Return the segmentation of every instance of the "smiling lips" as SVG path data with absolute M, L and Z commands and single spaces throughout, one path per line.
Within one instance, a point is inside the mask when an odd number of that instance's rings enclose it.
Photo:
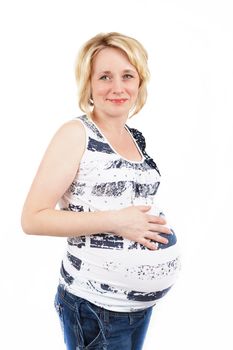
M 121 104 L 127 101 L 127 99 L 123 98 L 119 99 L 108 99 L 108 101 L 109 101 L 116 104 Z

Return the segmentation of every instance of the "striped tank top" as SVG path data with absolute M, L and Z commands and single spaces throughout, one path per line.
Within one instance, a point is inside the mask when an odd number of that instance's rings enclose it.
M 153 305 L 167 293 L 176 280 L 180 267 L 180 260 L 176 236 L 173 230 L 171 235 L 162 234 L 170 241 L 166 244 L 157 243 L 158 249 L 154 251 L 150 250 L 138 243 L 112 233 L 104 232 L 98 234 L 69 237 L 67 241 L 67 247 L 61 265 L 59 283 L 72 294 L 88 300 L 97 305 L 113 311 L 126 312 L 142 310 Z M 84 115 L 77 118 L 84 126 L 86 134 L 86 147 L 77 173 L 72 183 L 62 197 L 59 203 L 61 210 L 80 212 L 90 212 L 121 209 L 133 205 L 151 205 L 156 204 L 156 195 L 160 182 L 160 173 L 154 160 L 146 153 L 144 137 L 138 130 L 125 126 L 135 143 L 142 157 L 141 161 L 129 161 L 116 152 L 92 120 Z M 164 215 L 161 210 L 157 215 Z

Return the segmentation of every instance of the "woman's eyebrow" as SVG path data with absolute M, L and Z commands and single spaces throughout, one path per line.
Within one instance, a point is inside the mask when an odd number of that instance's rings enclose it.
M 122 72 L 126 73 L 136 73 L 136 70 L 132 69 L 127 69 Z
M 130 69 L 126 69 L 121 72 L 125 73 L 136 73 L 136 70 Z M 112 74 L 112 72 L 108 70 L 106 70 L 98 72 L 98 74 Z
M 102 70 L 98 72 L 95 73 L 100 74 L 111 74 L 111 71 L 107 70 L 102 71 Z

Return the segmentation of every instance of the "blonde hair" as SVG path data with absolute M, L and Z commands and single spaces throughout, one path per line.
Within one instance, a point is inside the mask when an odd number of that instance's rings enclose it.
M 79 90 L 79 108 L 88 115 L 90 115 L 92 109 L 93 103 L 91 99 L 91 82 L 92 64 L 94 56 L 102 49 L 108 47 L 116 48 L 122 50 L 127 56 L 129 61 L 136 69 L 139 75 L 140 81 L 138 97 L 136 102 L 131 112 L 131 117 L 140 111 L 146 102 L 147 96 L 147 85 L 150 75 L 147 63 L 148 57 L 147 52 L 140 42 L 135 39 L 116 32 L 112 32 L 108 33 L 101 33 L 96 35 L 85 43 L 80 50 L 76 60 L 75 69 L 75 74 Z

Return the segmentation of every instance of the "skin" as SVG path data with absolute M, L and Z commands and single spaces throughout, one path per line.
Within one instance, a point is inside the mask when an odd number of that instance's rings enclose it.
M 141 156 L 132 141 L 132 137 L 130 136 L 125 128 L 125 124 L 128 118 L 129 111 L 134 105 L 137 99 L 140 79 L 136 69 L 132 66 L 123 52 L 117 49 L 111 48 L 105 48 L 99 52 L 93 61 L 91 82 L 92 96 L 94 103 L 94 107 L 92 115 L 92 119 L 96 123 L 115 150 L 129 160 L 141 160 Z
M 60 211 L 55 208 L 57 203 L 72 182 L 77 172 L 85 147 L 85 131 L 83 126 L 77 119 L 66 123 L 58 130 L 52 139 L 45 153 L 27 196 L 22 213 L 22 228 L 26 234 L 67 237 L 93 234 L 103 232 L 111 232 L 142 244 L 150 249 L 155 250 L 156 246 L 151 240 L 163 243 L 167 243 L 166 239 L 160 236 L 159 233 L 170 233 L 169 229 L 165 226 L 166 220 L 149 214 L 150 206 L 130 206 L 125 209 L 94 212 L 79 212 Z M 132 66 L 123 52 L 114 48 L 105 48 L 98 53 L 93 61 L 91 80 L 92 96 L 94 103 L 92 118 L 107 139 L 117 152 L 127 159 L 135 161 L 141 161 L 141 155 L 125 127 L 129 112 L 137 99 L 139 84 L 139 77 L 136 69 Z

